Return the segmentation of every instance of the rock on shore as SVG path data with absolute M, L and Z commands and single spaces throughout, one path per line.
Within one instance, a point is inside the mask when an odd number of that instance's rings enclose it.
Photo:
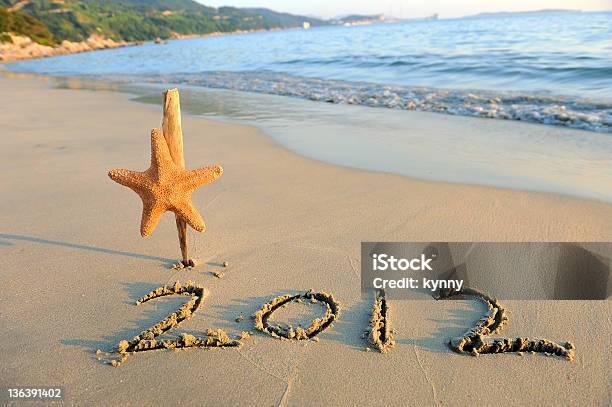
M 108 48 L 113 48 L 130 45 L 130 42 L 112 40 L 99 35 L 91 35 L 87 40 L 79 42 L 73 42 L 65 40 L 58 46 L 54 47 L 44 45 L 34 42 L 30 37 L 11 34 L 9 34 L 13 42 L 0 42 L 0 62 L 8 62 L 25 59 L 39 58 L 60 55 L 76 53 Z

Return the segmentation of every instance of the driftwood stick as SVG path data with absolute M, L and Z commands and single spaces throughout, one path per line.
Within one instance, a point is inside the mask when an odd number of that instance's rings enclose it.
M 179 93 L 178 89 L 171 89 L 164 92 L 163 119 L 162 127 L 164 137 L 169 148 L 170 154 L 175 164 L 185 169 L 185 164 L 183 150 L 183 138 L 181 124 L 181 119 Z M 182 264 L 186 266 L 193 264 L 188 257 L 187 242 L 187 223 L 177 215 L 175 215 L 179 241 L 182 255 Z

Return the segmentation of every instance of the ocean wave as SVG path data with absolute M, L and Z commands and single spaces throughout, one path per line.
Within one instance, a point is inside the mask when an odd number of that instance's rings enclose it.
M 363 82 L 355 82 L 297 77 L 275 72 L 237 72 L 216 71 L 193 74 L 173 74 L 138 76 L 105 76 L 100 79 L 152 83 L 180 83 L 194 86 L 278 95 L 339 104 L 349 104 L 383 108 L 433 112 L 446 114 L 521 121 L 579 129 L 604 133 L 612 133 L 612 103 L 598 102 L 567 97 L 537 95 L 514 92 L 440 89 L 421 87 L 397 86 Z

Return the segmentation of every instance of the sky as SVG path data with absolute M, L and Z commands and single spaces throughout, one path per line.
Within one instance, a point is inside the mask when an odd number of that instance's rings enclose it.
M 239 7 L 264 7 L 279 11 L 327 18 L 350 14 L 384 14 L 388 16 L 407 18 L 419 18 L 438 13 L 441 18 L 456 17 L 484 12 L 509 11 L 521 11 L 547 9 L 612 10 L 612 0 L 431 0 L 421 1 L 399 0 L 304 0 L 300 1 L 292 0 L 196 0 L 207 5 L 217 7 L 225 5 Z

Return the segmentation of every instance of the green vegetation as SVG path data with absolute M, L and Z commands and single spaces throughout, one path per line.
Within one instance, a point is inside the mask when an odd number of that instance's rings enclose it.
M 32 16 L 18 12 L 9 12 L 4 8 L 0 8 L 0 42 L 12 42 L 11 37 L 4 33 L 12 32 L 17 34 L 26 35 L 36 42 L 46 45 L 53 45 L 54 41 L 53 36 L 45 24 Z
M 0 32 L 12 32 L 28 35 L 34 40 L 41 43 L 56 43 L 64 40 L 81 41 L 96 33 L 115 40 L 138 41 L 151 40 L 157 38 L 168 38 L 175 34 L 205 34 L 213 32 L 298 27 L 306 20 L 313 26 L 325 24 L 322 20 L 271 11 L 266 9 L 242 9 L 230 7 L 212 8 L 191 0 L 5 0 L 0 0 Z

